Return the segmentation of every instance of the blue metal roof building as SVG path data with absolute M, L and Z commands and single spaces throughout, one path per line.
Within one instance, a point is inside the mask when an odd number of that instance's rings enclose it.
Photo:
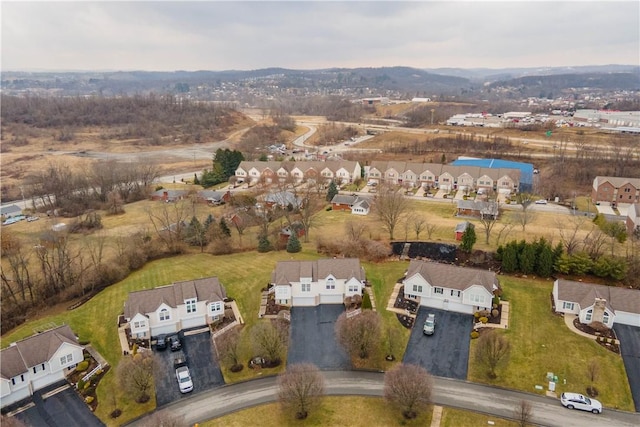
M 520 182 L 520 192 L 531 192 L 533 188 L 533 175 L 534 168 L 532 164 L 505 160 L 501 159 L 483 159 L 467 157 L 460 157 L 450 164 L 456 166 L 472 166 L 490 168 L 505 168 L 518 169 L 521 171 Z

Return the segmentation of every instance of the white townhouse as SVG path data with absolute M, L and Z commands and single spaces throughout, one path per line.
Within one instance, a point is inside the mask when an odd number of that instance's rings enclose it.
M 224 301 L 226 297 L 225 289 L 216 277 L 203 278 L 179 282 L 151 289 L 131 292 L 125 304 L 124 315 L 130 326 L 132 337 L 140 339 L 149 339 L 160 334 L 174 333 L 185 329 L 206 326 L 221 320 L 224 316 Z
M 278 304 L 293 306 L 316 306 L 320 304 L 342 304 L 346 296 L 362 295 L 365 284 L 365 273 L 358 258 L 347 258 L 343 259 L 321 259 L 313 261 L 282 261 L 278 262 L 275 269 L 272 273 L 271 283 L 275 288 L 275 299 Z
M 455 266 L 434 262 L 418 260 L 411 260 L 404 281 L 404 291 L 406 296 L 416 299 L 423 306 L 463 313 L 472 314 L 478 311 L 491 309 L 494 292 L 500 289 L 499 281 L 495 273 L 489 271 Z
M 238 183 L 247 182 L 250 186 L 262 182 L 268 184 L 278 181 L 282 183 L 290 180 L 295 183 L 299 183 L 305 180 L 315 182 L 321 177 L 327 182 L 334 180 L 342 184 L 349 183 L 356 179 L 361 177 L 361 167 L 359 163 L 355 161 L 284 161 L 280 162 L 274 161 L 263 162 L 257 161 L 242 161 L 234 173 Z
M 601 322 L 610 328 L 616 323 L 640 327 L 640 290 L 631 289 L 587 283 L 558 279 L 554 283 L 552 294 L 556 312 L 578 315 L 580 323 L 589 324 L 593 322 Z
M 67 374 L 71 372 L 79 362 L 83 361 L 83 347 L 78 344 L 78 339 L 67 324 L 29 337 L 11 344 L 0 352 L 0 399 L 2 408 L 30 397 L 36 391 L 65 379 Z

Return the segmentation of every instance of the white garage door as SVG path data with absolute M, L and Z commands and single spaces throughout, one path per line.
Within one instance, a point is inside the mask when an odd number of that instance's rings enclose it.
M 64 371 L 58 371 L 60 372 L 53 373 L 37 379 L 33 381 L 33 389 L 38 390 L 49 385 L 53 383 L 64 379 Z
M 640 327 L 640 315 L 626 312 L 617 311 L 616 316 L 614 322 L 616 323 L 628 325 L 633 326 Z
M 25 387 L 21 389 L 15 390 L 10 394 L 2 397 L 1 403 L 3 407 L 13 403 L 17 402 L 30 396 L 29 387 Z
M 170 334 L 174 333 L 178 331 L 177 325 L 173 322 L 172 324 L 154 327 L 152 331 L 152 336 L 155 337 L 161 334 Z
M 320 303 L 323 304 L 342 304 L 344 300 L 344 299 L 343 295 L 339 294 L 340 295 L 320 295 Z
M 429 298 L 424 297 L 422 298 L 421 299 L 421 305 L 424 306 L 434 308 L 443 309 L 443 300 L 441 299 Z
M 202 326 L 206 325 L 206 320 L 204 316 L 199 316 L 194 318 L 184 319 L 182 321 L 182 329 L 186 329 L 196 327 Z
M 293 297 L 292 304 L 294 306 L 300 307 L 307 306 L 315 306 L 316 304 L 315 297 Z

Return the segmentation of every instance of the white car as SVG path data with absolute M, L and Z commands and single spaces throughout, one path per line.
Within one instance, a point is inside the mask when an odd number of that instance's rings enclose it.
M 428 314 L 428 315 L 423 327 L 423 334 L 428 335 L 433 335 L 435 331 L 435 314 L 432 313 Z
M 185 393 L 191 392 L 193 389 L 193 384 L 188 367 L 182 366 L 176 369 L 176 376 L 179 384 L 180 392 Z
M 597 400 L 589 398 L 581 394 L 565 392 L 561 396 L 561 404 L 569 409 L 578 409 L 591 412 L 595 414 L 599 414 L 602 413 L 602 404 Z
M 546 205 L 547 204 L 547 200 L 545 199 L 538 199 L 540 200 L 536 200 L 535 203 L 536 204 Z

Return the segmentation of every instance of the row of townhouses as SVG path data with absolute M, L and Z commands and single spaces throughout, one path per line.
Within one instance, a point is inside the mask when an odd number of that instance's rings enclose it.
M 391 161 L 387 162 L 378 161 L 364 167 L 364 174 L 359 163 L 351 161 L 311 161 L 255 162 L 243 161 L 237 169 L 235 175 L 238 182 L 247 182 L 250 186 L 262 181 L 267 184 L 281 182 L 299 183 L 305 181 L 326 182 L 335 181 L 343 185 L 363 176 L 370 182 L 400 185 L 407 185 L 411 187 L 426 186 L 448 190 L 473 190 L 482 189 L 507 193 L 519 191 L 521 173 L 520 169 L 488 168 L 472 166 L 457 166 L 432 163 L 418 163 Z
M 609 203 L 614 207 L 619 204 L 629 204 L 640 203 L 640 178 L 613 177 L 607 176 L 598 176 L 594 178 L 592 190 L 592 203 Z

